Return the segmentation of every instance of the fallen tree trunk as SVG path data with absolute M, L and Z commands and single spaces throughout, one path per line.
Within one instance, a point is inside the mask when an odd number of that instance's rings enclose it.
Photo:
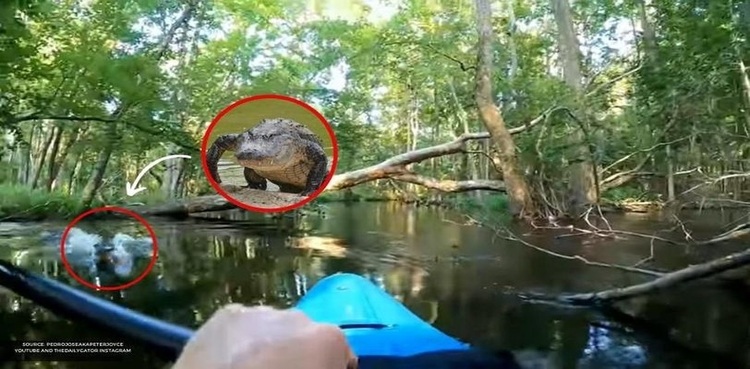
M 489 139 L 491 135 L 487 132 L 464 134 L 452 141 L 411 151 L 397 155 L 382 162 L 365 168 L 334 175 L 324 191 L 336 191 L 356 186 L 368 182 L 380 179 L 389 179 L 416 184 L 425 187 L 447 193 L 454 193 L 481 190 L 504 192 L 506 187 L 502 180 L 453 180 L 433 178 L 414 173 L 406 169 L 407 165 L 422 162 L 429 159 L 457 153 L 462 153 L 466 151 L 466 142 L 473 140 Z M 129 209 L 144 215 L 158 216 L 181 217 L 194 213 L 229 210 L 236 207 L 218 195 L 211 195 L 185 199 L 176 202 L 151 206 L 130 206 Z M 554 112 L 564 108 L 550 108 L 536 118 L 522 126 L 509 129 L 510 134 L 519 134 L 535 126 L 544 121 Z
M 350 188 L 365 183 L 381 179 L 388 179 L 415 184 L 428 188 L 448 193 L 455 193 L 481 190 L 501 192 L 506 192 L 506 186 L 504 182 L 499 180 L 455 180 L 434 178 L 414 173 L 406 168 L 411 164 L 415 164 L 430 159 L 458 153 L 466 153 L 466 142 L 474 140 L 490 139 L 490 132 L 464 134 L 449 142 L 431 146 L 403 153 L 371 166 L 335 175 L 326 187 L 324 191 L 335 191 Z M 217 196 L 212 195 L 187 199 L 178 202 L 154 206 L 131 207 L 131 209 L 145 215 L 164 216 L 185 216 L 192 213 L 227 210 L 235 208 L 232 204 Z M 551 114 L 567 109 L 563 107 L 551 107 L 534 119 L 521 126 L 508 129 L 510 135 L 520 134 L 548 119 Z
M 125 207 L 141 215 L 152 216 L 184 217 L 190 214 L 195 213 L 230 210 L 237 207 L 218 195 L 212 195 L 210 196 L 203 196 L 189 199 L 185 199 L 181 201 L 162 204 L 151 206 L 133 206 Z
M 699 245 L 705 246 L 706 245 L 711 245 L 729 240 L 738 238 L 750 235 L 750 223 L 745 223 L 739 225 L 728 231 L 722 234 L 716 236 L 710 239 L 696 242 Z
M 222 197 L 217 195 L 210 195 L 186 199 L 180 201 L 150 206 L 146 205 L 132 206 L 125 207 L 142 215 L 155 216 L 178 217 L 185 217 L 191 214 L 206 212 L 231 210 L 237 207 Z M 504 187 L 502 181 L 484 180 L 469 180 L 465 181 L 439 180 L 412 174 L 399 175 L 396 179 L 405 182 L 413 183 L 444 192 L 456 193 L 481 189 L 495 191 L 503 191 Z M 282 193 L 275 193 L 281 195 L 287 195 Z
M 569 303 L 580 304 L 591 304 L 608 303 L 635 297 L 656 292 L 676 285 L 715 275 L 750 264 L 750 249 L 736 253 L 704 263 L 684 268 L 664 275 L 651 281 L 622 288 L 618 288 L 597 292 L 576 294 L 558 297 L 559 299 Z
M 344 189 L 375 180 L 388 178 L 420 185 L 445 192 L 460 192 L 476 190 L 504 191 L 505 187 L 502 181 L 484 180 L 465 181 L 445 180 L 430 178 L 418 175 L 406 169 L 407 165 L 422 162 L 426 160 L 447 155 L 465 152 L 466 142 L 473 140 L 490 139 L 489 132 L 463 134 L 452 141 L 411 151 L 397 155 L 382 162 L 365 168 L 335 175 L 326 188 L 327 191 Z M 562 108 L 550 108 L 533 120 L 523 126 L 513 128 L 508 130 L 510 134 L 518 134 L 546 120 L 549 115 Z

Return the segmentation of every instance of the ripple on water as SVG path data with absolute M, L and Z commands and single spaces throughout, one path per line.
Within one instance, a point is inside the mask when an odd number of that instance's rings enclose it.
M 685 369 L 742 368 L 738 365 L 722 365 L 705 351 L 739 353 L 749 352 L 749 310 L 719 291 L 706 292 L 694 286 L 666 296 L 644 298 L 633 304 L 632 313 L 669 331 L 671 340 L 678 336 L 683 346 L 666 344 L 665 338 L 646 334 L 636 329 L 601 329 L 602 316 L 594 316 L 587 310 L 524 301 L 518 295 L 525 292 L 587 291 L 632 283 L 640 278 L 557 258 L 519 244 L 497 239 L 492 230 L 446 223 L 446 212 L 382 204 L 357 204 L 346 206 L 330 204 L 325 218 L 308 217 L 281 224 L 259 216 L 236 224 L 215 222 L 173 222 L 153 223 L 161 245 L 159 265 L 146 280 L 117 298 L 123 303 L 158 317 L 194 327 L 224 303 L 264 304 L 283 307 L 293 303 L 322 277 L 340 271 L 360 273 L 403 300 L 413 311 L 442 330 L 465 341 L 491 349 L 509 349 L 546 369 L 603 369 L 636 368 Z M 42 309 L 9 293 L 0 294 L 0 318 L 6 331 L 18 337 L 73 336 L 85 336 L 93 333 L 74 324 L 61 325 Z M 630 264 L 648 254 L 650 246 L 638 239 L 603 240 L 567 238 L 561 241 L 548 234 L 537 234 L 529 238 L 554 251 L 581 254 L 591 259 Z M 656 228 L 671 228 L 649 219 L 626 218 L 623 222 L 615 216 L 610 218 L 611 227 L 647 233 Z M 669 246 L 656 251 L 661 263 L 685 265 L 693 260 L 682 249 Z M 36 324 L 28 322 L 29 311 L 39 317 Z M 707 348 L 697 354 L 680 347 Z M 160 366 L 143 364 L 139 367 L 149 369 Z M 13 242 L 29 242 L 14 237 Z M 12 248 L 0 248 L 5 254 Z

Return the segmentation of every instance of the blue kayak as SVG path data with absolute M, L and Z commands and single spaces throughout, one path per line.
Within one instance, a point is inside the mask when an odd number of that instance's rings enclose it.
M 401 357 L 417 355 L 430 352 L 469 350 L 469 346 L 445 334 L 421 319 L 389 294 L 361 276 L 347 273 L 338 273 L 322 279 L 296 304 L 296 308 L 300 309 L 315 322 L 335 324 L 343 330 L 352 349 L 359 356 L 378 356 Z
M 387 293 L 363 277 L 351 274 L 338 273 L 321 280 L 295 305 L 314 321 L 338 325 L 343 331 L 352 349 L 359 358 L 359 369 L 442 369 L 467 368 L 520 369 L 512 354 L 505 352 L 488 353 L 479 351 L 443 333 L 421 319 Z M 145 315 L 52 279 L 27 271 L 0 259 L 0 284 L 50 310 L 71 320 L 89 323 L 143 345 L 152 352 L 167 360 L 174 360 L 194 333 L 191 329 Z

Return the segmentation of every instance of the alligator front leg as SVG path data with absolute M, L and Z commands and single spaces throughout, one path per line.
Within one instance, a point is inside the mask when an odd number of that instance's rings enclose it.
M 251 168 L 244 168 L 244 177 L 247 183 L 247 188 L 263 190 L 265 191 L 267 188 L 267 180 L 261 176 Z
M 308 175 L 305 189 L 299 194 L 302 196 L 308 196 L 317 190 L 321 185 L 327 175 L 327 158 L 325 153 L 320 146 L 311 144 L 306 149 L 306 155 L 310 158 L 313 163 L 313 165 Z
M 232 151 L 236 151 L 236 147 L 239 141 L 240 134 L 227 134 L 218 137 L 207 151 L 206 156 L 207 166 L 211 176 L 217 183 L 222 183 L 218 173 L 218 162 L 223 153 L 228 150 Z

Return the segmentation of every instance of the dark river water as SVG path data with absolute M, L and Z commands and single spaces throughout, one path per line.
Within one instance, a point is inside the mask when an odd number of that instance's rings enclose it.
M 534 302 L 522 297 L 531 292 L 548 294 L 594 291 L 646 281 L 649 277 L 586 265 L 580 261 L 562 259 L 496 236 L 495 231 L 466 224 L 466 218 L 453 212 L 385 203 L 365 203 L 353 205 L 327 204 L 324 212 L 295 219 L 275 220 L 235 213 L 236 222 L 213 220 L 173 222 L 149 218 L 159 240 L 159 260 L 151 273 L 139 284 L 120 293 L 86 290 L 161 319 L 196 328 L 220 306 L 232 302 L 289 307 L 322 277 L 342 270 L 370 276 L 426 320 L 448 334 L 481 348 L 511 350 L 529 368 L 750 368 L 750 294 L 747 289 L 728 288 L 726 283 L 694 283 L 653 296 L 628 301 L 621 306 L 628 315 Z M 45 340 L 101 337 L 102 333 L 79 323 L 66 321 L 0 287 L 0 340 Z M 649 239 L 623 236 L 617 239 L 586 236 L 554 237 L 565 231 L 536 230 L 518 225 L 509 227 L 513 233 L 531 243 L 562 254 L 582 256 L 590 260 L 631 265 L 650 255 Z M 75 285 L 55 258 L 20 257 L 21 249 L 39 247 L 38 232 L 42 229 L 63 229 L 65 224 L 0 224 L 0 259 L 16 259 L 19 265 Z M 655 261 L 648 266 L 668 271 L 747 247 L 739 241 L 703 248 L 654 243 Z M 683 216 L 682 221 L 695 232 L 691 236 L 701 240 L 727 230 L 721 227 L 741 221 L 746 214 L 715 212 Z M 675 227 L 657 216 L 630 214 L 607 216 L 612 228 L 648 233 Z M 72 368 L 103 367 L 102 363 L 5 363 L 2 368 Z M 134 231 L 128 222 L 110 221 L 93 226 Z M 139 368 L 164 368 L 164 363 L 146 356 Z M 133 363 L 107 363 L 107 368 L 133 368 Z M 661 237 L 684 238 L 678 230 L 660 233 Z

